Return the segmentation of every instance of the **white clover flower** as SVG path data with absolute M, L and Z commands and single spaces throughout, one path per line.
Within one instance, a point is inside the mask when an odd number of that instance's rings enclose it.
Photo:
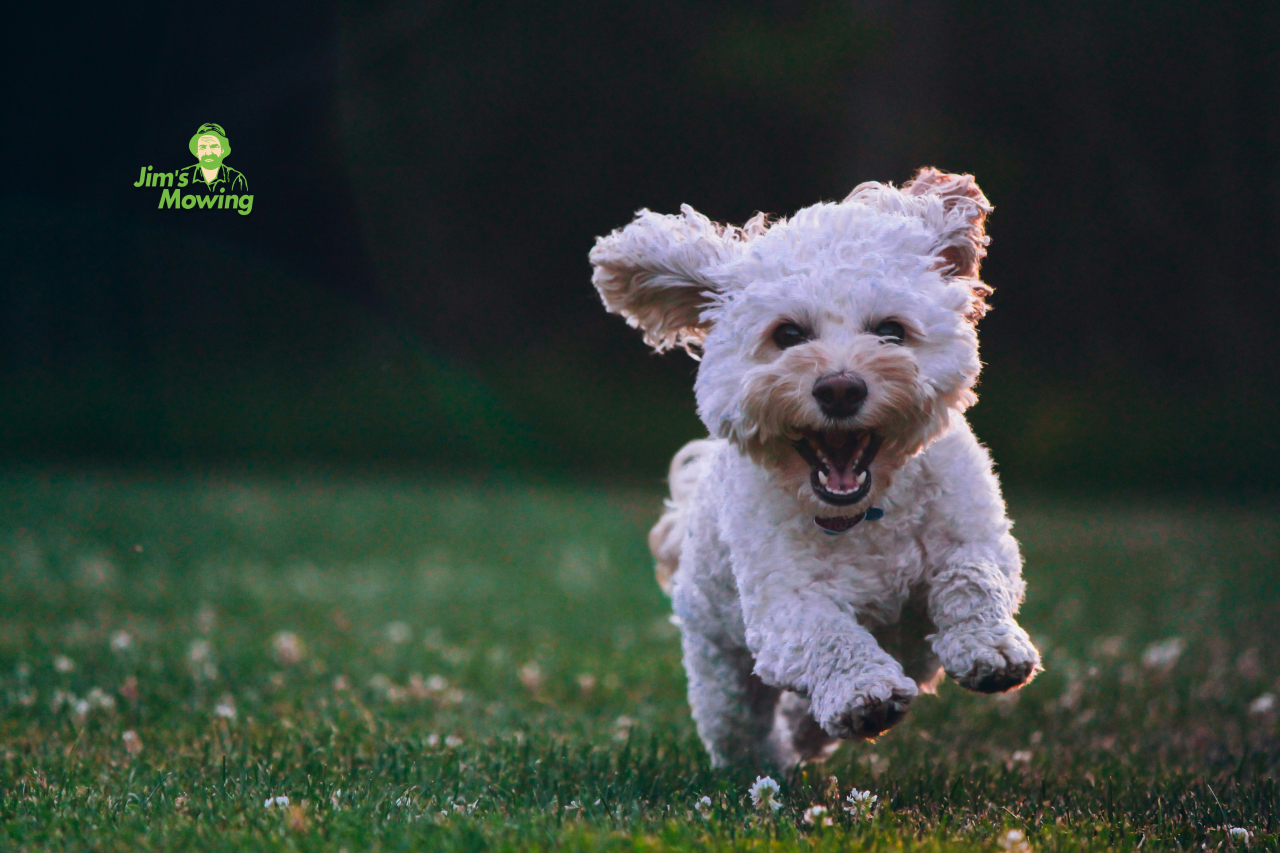
M 782 803 L 777 800 L 780 792 L 780 785 L 769 776 L 758 777 L 749 790 L 750 797 L 754 807 L 764 810 L 776 811 L 782 807 Z
M 1031 848 L 1029 844 L 1026 840 L 1023 831 L 1016 829 L 1012 829 L 998 838 L 997 843 L 1000 848 L 1008 853 L 1030 853 Z
M 141 739 L 135 730 L 128 730 L 123 733 L 121 737 L 123 743 L 128 754 L 132 755 L 136 755 L 142 751 L 144 747 Z
M 306 652 L 305 644 L 296 633 L 289 631 L 282 631 L 273 636 L 272 643 L 272 651 L 277 662 L 285 666 L 297 665 L 305 656 Z
M 698 814 L 704 818 L 709 818 L 711 814 L 712 802 L 709 796 L 701 796 L 695 803 L 694 807 Z
M 1274 695 L 1270 693 L 1263 693 L 1252 701 L 1248 707 L 1249 713 L 1255 715 L 1265 715 L 1275 710 L 1276 700 Z
M 54 660 L 54 667 L 57 672 L 62 673 L 67 673 L 75 670 L 75 663 L 67 655 L 57 655 Z
M 543 674 L 537 662 L 529 662 L 519 668 L 518 673 L 519 679 L 525 688 L 531 692 L 537 692 L 541 686 L 543 681 Z
M 264 802 L 264 808 L 269 809 L 275 807 L 283 808 L 290 805 L 290 800 L 288 796 L 278 796 L 274 797 L 268 797 Z
M 1149 645 L 1143 653 L 1142 661 L 1144 666 L 1149 669 L 1165 671 L 1170 670 L 1177 662 L 1186 647 L 1186 641 L 1179 637 L 1174 637 L 1162 642 Z
M 217 676 L 217 670 L 212 647 L 208 641 L 201 639 L 192 642 L 188 649 L 187 658 L 188 668 L 193 678 L 198 681 L 203 680 L 214 680 Z
M 134 642 L 133 637 L 128 631 L 122 630 L 114 634 L 111 641 L 111 647 L 114 652 L 124 652 L 131 648 Z
M 388 641 L 395 645 L 402 645 L 408 642 L 412 639 L 412 630 L 409 625 L 402 621 L 393 621 L 386 626 L 385 633 Z
M 1005 763 L 1006 769 L 1011 770 L 1018 765 L 1029 765 L 1033 759 L 1034 755 L 1031 750 L 1016 750 L 1011 754 L 1009 758 Z
M 803 814 L 803 818 L 806 824 L 814 826 L 832 826 L 832 818 L 829 816 L 827 807 L 820 805 L 811 805 Z
M 843 808 L 853 819 L 858 820 L 867 819 L 872 813 L 879 798 L 868 791 L 860 791 L 854 787 L 846 798 Z
M 455 748 L 459 747 L 463 744 L 463 740 L 458 736 L 451 734 L 444 737 L 444 743 L 447 748 Z
M 1234 842 L 1242 843 L 1246 845 L 1250 843 L 1253 834 L 1245 828 L 1241 827 L 1229 827 L 1227 831 L 1229 838 Z
M 230 721 L 235 721 L 237 717 L 237 709 L 233 697 L 229 694 L 225 694 L 214 708 L 214 714 L 219 717 L 226 719 Z
M 209 642 L 205 640 L 195 640 L 189 646 L 187 655 L 188 661 L 194 664 L 200 664 L 212 657 L 212 648 Z
M 115 705 L 115 698 L 98 687 L 93 687 L 86 696 L 86 700 L 91 709 L 100 709 L 106 711 L 114 710 Z

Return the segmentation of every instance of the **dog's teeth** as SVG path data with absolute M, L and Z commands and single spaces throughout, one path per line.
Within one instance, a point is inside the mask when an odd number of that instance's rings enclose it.
M 818 475 L 819 482 L 825 487 L 827 483 L 828 479 L 828 475 L 823 471 L 819 470 Z

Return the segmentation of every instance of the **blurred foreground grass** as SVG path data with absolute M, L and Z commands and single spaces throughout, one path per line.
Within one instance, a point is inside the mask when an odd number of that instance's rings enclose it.
M 1047 672 L 1019 695 L 979 698 L 948 684 L 877 744 L 847 744 L 830 764 L 782 782 L 783 809 L 756 814 L 745 796 L 750 774 L 710 771 L 685 709 L 678 639 L 652 575 L 644 540 L 661 492 L 350 477 L 82 476 L 25 472 L 0 477 L 0 838 L 6 848 L 131 850 L 600 849 L 1155 850 L 1231 846 L 1227 826 L 1248 829 L 1254 849 L 1277 848 L 1280 742 L 1277 726 L 1280 523 L 1273 508 L 1070 502 L 1030 496 L 1010 501 L 1028 562 L 1029 598 L 1022 619 L 1046 653 Z M 855 821 L 838 803 L 855 786 L 879 797 L 873 817 Z M 812 804 L 826 804 L 834 825 L 814 828 L 801 817 Z M 711 799 L 709 817 L 694 810 L 703 795 Z

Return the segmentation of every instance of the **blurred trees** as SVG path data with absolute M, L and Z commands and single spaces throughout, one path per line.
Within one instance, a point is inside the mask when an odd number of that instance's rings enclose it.
M 714 218 L 740 222 L 759 209 L 784 214 L 817 200 L 840 198 L 862 179 L 902 181 L 924 163 L 975 174 L 996 206 L 985 278 L 998 289 L 982 332 L 988 369 L 974 418 L 1010 477 L 1046 483 L 1269 488 L 1280 468 L 1271 426 L 1280 380 L 1276 327 L 1280 305 L 1271 259 L 1280 244 L 1280 13 L 1273 3 L 963 3 L 929 0 L 842 3 L 446 4 L 385 2 L 225 8 L 237 26 L 209 38 L 220 63 L 193 63 L 204 37 L 180 15 L 146 4 L 66 25 L 24 11 L 31 82 L 11 99 L 27 135 L 9 135 L 10 161 L 30 164 L 5 187 L 9 238 L 0 250 L 0 381 L 25 399 L 2 426 L 9 458 L 76 455 L 78 448 L 131 457 L 164 445 L 174 457 L 236 457 L 257 447 L 267 457 L 503 459 L 490 437 L 450 444 L 423 435 L 491 435 L 476 420 L 515 425 L 511 456 L 545 466 L 658 474 L 664 454 L 698 430 L 688 389 L 693 365 L 678 355 L 652 359 L 620 320 L 603 314 L 592 292 L 585 256 L 595 236 L 625 223 L 638 207 L 669 211 L 686 201 Z M 201 121 L 222 122 L 258 198 L 253 216 L 210 224 L 153 210 L 129 184 L 141 163 L 184 165 L 186 137 Z M 269 442 L 220 411 L 296 411 L 303 394 L 327 428 L 309 433 L 309 419 L 286 420 Z M 173 412 L 205 411 L 203 428 L 143 439 Z M 201 405 L 195 377 L 213 372 L 236 405 Z M 452 387 L 489 402 L 445 415 Z M 110 149 L 85 160 L 84 132 L 110 137 Z M 91 34 L 112 51 L 87 51 Z M 113 416 L 112 398 L 133 414 Z

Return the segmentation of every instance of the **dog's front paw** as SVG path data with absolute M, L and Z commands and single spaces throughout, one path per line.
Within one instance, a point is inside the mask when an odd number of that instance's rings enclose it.
M 863 739 L 872 738 L 886 731 L 902 719 L 919 691 L 914 681 L 899 672 L 859 676 L 837 691 L 839 698 L 831 697 L 825 704 L 824 712 L 814 715 L 824 730 L 831 736 L 848 739 Z
M 962 626 L 938 633 L 933 642 L 933 646 L 948 676 L 965 688 L 984 693 L 1004 692 L 1025 684 L 1042 669 L 1039 654 L 1025 631 L 1015 623 L 1011 621 L 987 624 Z

